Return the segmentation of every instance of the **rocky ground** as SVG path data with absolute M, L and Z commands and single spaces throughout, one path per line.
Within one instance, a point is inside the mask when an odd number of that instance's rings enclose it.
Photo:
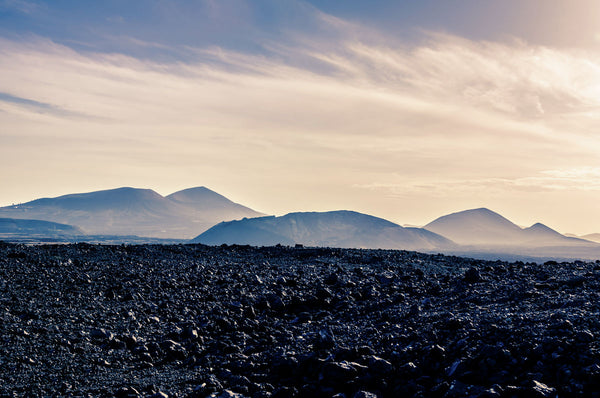
M 600 396 L 600 262 L 531 264 L 481 261 L 411 252 L 273 247 L 264 248 L 181 245 L 104 246 L 85 244 L 34 246 L 0 244 L 0 396 L 235 397 L 460 397 L 464 396 L 507 397 Z

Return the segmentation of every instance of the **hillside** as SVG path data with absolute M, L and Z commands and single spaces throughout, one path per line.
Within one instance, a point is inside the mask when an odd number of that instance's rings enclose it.
M 0 207 L 0 216 L 21 219 L 35 219 L 75 225 L 82 229 L 86 234 L 99 235 L 133 235 L 150 237 L 190 239 L 217 223 L 244 217 L 255 217 L 262 214 L 240 205 L 204 187 L 194 188 L 177 192 L 165 197 L 152 190 L 125 187 L 114 189 L 85 193 L 64 195 L 59 197 L 38 199 L 16 206 Z
M 69 225 L 45 221 L 39 220 L 22 219 L 0 218 L 0 239 L 11 239 L 23 237 L 59 237 L 80 236 L 84 234 L 79 228 Z
M 497 213 L 485 208 L 479 208 L 450 214 L 440 217 L 423 227 L 428 230 L 446 237 L 461 245 L 472 246 L 511 246 L 518 247 L 569 246 L 589 246 L 591 242 L 580 239 L 565 236 L 541 223 L 537 223 L 527 228 L 522 228 Z
M 405 228 L 383 219 L 351 211 L 333 211 L 331 212 L 306 212 L 292 213 L 279 217 L 262 217 L 222 223 L 217 225 L 195 238 L 192 242 L 216 245 L 221 244 L 248 244 L 258 246 L 268 246 L 280 243 L 285 245 L 302 244 L 308 246 L 402 249 L 413 250 L 430 250 L 453 247 L 453 243 L 447 239 L 436 234 L 419 228 Z

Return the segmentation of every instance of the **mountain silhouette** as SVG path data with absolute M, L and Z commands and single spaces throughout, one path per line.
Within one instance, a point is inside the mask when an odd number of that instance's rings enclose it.
M 600 233 L 594 233 L 590 234 L 587 234 L 580 237 L 580 238 L 585 239 L 591 241 L 600 243 Z
M 59 196 L 60 197 L 39 199 L 16 206 L 0 207 L 0 217 L 43 220 L 79 226 L 86 234 L 103 235 L 134 235 L 151 237 L 188 239 L 204 231 L 219 222 L 244 217 L 255 217 L 263 214 L 233 202 L 226 198 L 204 187 L 193 188 L 177 192 L 165 197 L 149 189 L 124 187 L 115 189 Z
M 69 225 L 40 220 L 22 219 L 0 218 L 0 237 L 6 237 L 15 235 L 62 236 L 77 236 L 84 235 L 83 231 L 76 227 Z
M 195 238 L 193 242 L 215 245 L 222 244 L 245 244 L 261 246 L 280 244 L 288 245 L 301 244 L 312 246 L 422 250 L 434 250 L 443 247 L 447 248 L 455 246 L 450 240 L 429 231 L 417 228 L 404 228 L 386 220 L 357 212 L 341 210 L 328 212 L 304 212 L 292 213 L 279 217 L 272 216 L 246 219 L 221 223 L 217 225 Z
M 423 227 L 448 238 L 460 245 L 477 246 L 520 246 L 531 247 L 554 246 L 567 246 L 590 245 L 589 241 L 565 236 L 541 223 L 537 223 L 527 228 L 522 228 L 497 213 L 485 208 L 480 208 L 454 213 L 440 217 Z

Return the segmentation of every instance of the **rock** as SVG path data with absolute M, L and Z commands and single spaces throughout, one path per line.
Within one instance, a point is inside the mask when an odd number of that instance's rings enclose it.
M 589 262 L 540 264 L 517 262 L 486 261 L 402 251 L 320 248 L 178 245 L 13 245 L 0 242 L 0 363 L 0 396 L 166 396 L 196 398 L 227 396 L 265 398 L 273 396 L 350 398 L 354 396 L 463 397 L 593 396 L 600 385 L 600 356 L 595 337 L 600 335 L 600 322 L 594 317 L 600 289 L 600 263 Z M 6 256 L 9 251 L 24 253 L 19 258 Z
M 208 375 L 202 383 L 198 385 L 193 389 L 194 393 L 198 396 L 207 396 L 218 391 L 223 391 L 223 386 L 220 382 L 215 375 Z
M 533 380 L 529 390 L 530 394 L 531 392 L 531 397 L 549 398 L 553 398 L 557 396 L 556 389 L 548 386 L 540 382 Z
M 329 362 L 324 364 L 319 379 L 326 383 L 346 383 L 356 377 L 358 373 L 357 369 L 344 360 L 340 362 Z
M 140 397 L 140 393 L 134 388 L 132 387 L 122 387 L 115 391 L 114 396 L 117 398 L 133 398 Z
M 393 370 L 393 365 L 388 361 L 379 357 L 373 355 L 366 358 L 369 371 L 375 374 L 382 375 L 386 375 L 390 374 Z
M 365 391 L 362 390 L 355 393 L 352 398 L 377 398 L 377 395 L 373 393 L 366 391 Z
M 92 339 L 101 340 L 109 340 L 114 338 L 114 335 L 110 332 L 109 332 L 104 329 L 93 329 L 91 330 L 90 331 L 90 336 Z
M 332 328 L 325 328 L 327 329 L 322 329 L 318 332 L 313 345 L 315 349 L 327 349 L 331 348 L 335 346 L 335 338 L 331 329 Z
M 271 308 L 276 311 L 280 311 L 284 309 L 285 305 L 282 299 L 279 295 L 272 293 L 267 296 L 267 300 L 269 304 L 270 308 Z
M 273 398 L 291 398 L 296 397 L 298 392 L 295 388 L 291 387 L 284 386 L 274 390 L 270 396 Z
M 247 398 L 242 394 L 236 393 L 230 390 L 225 390 L 218 394 L 212 394 L 211 397 L 222 398 Z
M 585 331 L 580 331 L 576 333 L 575 338 L 578 341 L 582 343 L 588 343 L 594 341 L 594 335 L 588 330 L 583 330 Z
M 324 283 L 328 285 L 334 285 L 338 284 L 339 280 L 339 276 L 337 274 L 333 273 L 331 273 L 324 279 Z
M 181 337 L 185 340 L 194 340 L 192 341 L 198 340 L 199 336 L 198 332 L 196 329 L 189 327 L 185 327 L 187 328 L 184 328 L 181 334 Z
M 465 273 L 463 278 L 465 282 L 470 283 L 475 283 L 480 281 L 481 277 L 478 269 L 474 268 L 469 268 Z
M 147 397 L 150 398 L 169 398 L 168 394 L 165 393 L 159 390 L 155 393 Z

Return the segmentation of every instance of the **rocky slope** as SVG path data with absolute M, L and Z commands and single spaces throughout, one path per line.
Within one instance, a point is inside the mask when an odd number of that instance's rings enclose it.
M 492 262 L 400 251 L 228 246 L 214 247 L 195 245 L 98 246 L 89 244 L 36 246 L 0 244 L 0 396 L 233 397 L 491 397 L 521 397 L 594 396 L 600 389 L 600 262 L 532 264 Z

